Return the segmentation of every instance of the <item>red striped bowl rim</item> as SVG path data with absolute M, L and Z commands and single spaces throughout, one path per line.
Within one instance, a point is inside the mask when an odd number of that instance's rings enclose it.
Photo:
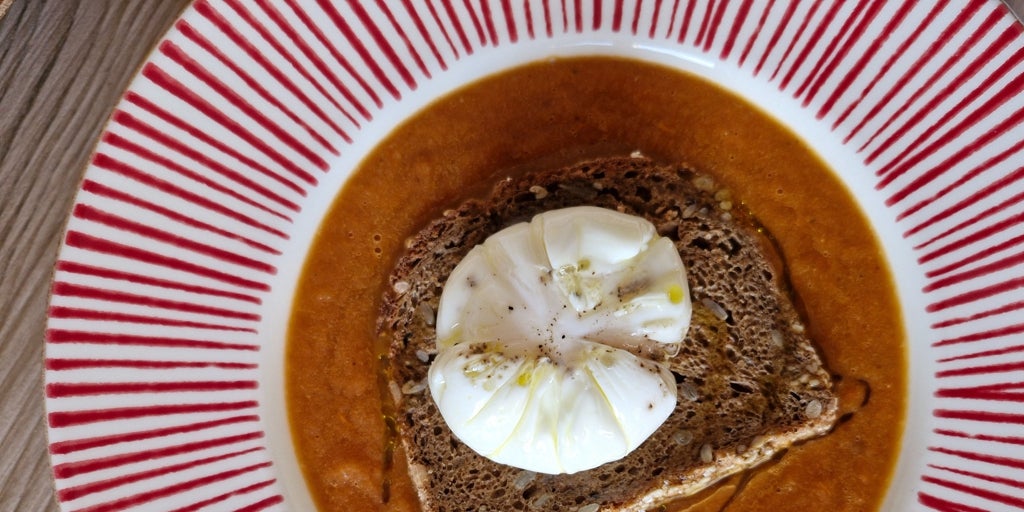
M 46 334 L 45 389 L 50 453 L 61 510 L 302 510 L 311 505 L 294 458 L 284 415 L 281 357 L 290 301 L 305 253 L 328 204 L 356 164 L 395 124 L 447 91 L 490 73 L 553 55 L 612 54 L 659 62 L 706 76 L 767 108 L 811 143 L 855 192 L 882 238 L 896 274 L 910 341 L 910 406 L 901 457 L 885 508 L 957 511 L 1024 509 L 1024 146 L 1024 29 L 999 1 L 905 2 L 606 0 L 464 0 L 460 1 L 196 0 L 159 44 L 113 113 L 83 179 L 58 256 Z

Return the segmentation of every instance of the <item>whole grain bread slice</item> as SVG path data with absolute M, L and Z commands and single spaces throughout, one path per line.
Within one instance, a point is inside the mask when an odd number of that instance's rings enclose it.
M 763 230 L 710 178 L 685 167 L 660 165 L 646 158 L 626 157 L 590 161 L 566 168 L 500 181 L 488 197 L 470 200 L 438 218 L 409 240 L 409 249 L 396 265 L 382 307 L 378 328 L 390 339 L 389 383 L 396 403 L 398 430 L 424 510 L 433 512 L 501 510 L 588 511 L 641 511 L 700 490 L 722 478 L 765 461 L 791 444 L 827 433 L 836 420 L 837 401 L 829 374 L 808 335 L 785 282 L 783 264 Z M 490 461 L 472 451 L 451 433 L 425 386 L 426 373 L 436 352 L 433 318 L 447 276 L 466 253 L 492 233 L 546 210 L 581 205 L 599 206 L 648 218 L 663 236 L 672 238 L 687 268 L 694 305 L 694 319 L 678 354 L 667 356 L 677 382 L 678 404 L 663 426 L 628 456 L 587 471 L 566 475 L 536 474 Z

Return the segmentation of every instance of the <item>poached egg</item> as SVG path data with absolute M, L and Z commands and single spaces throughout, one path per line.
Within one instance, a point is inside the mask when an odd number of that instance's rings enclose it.
M 458 438 L 473 450 L 494 461 L 543 474 L 574 473 L 622 458 L 642 443 L 665 421 L 676 405 L 676 383 L 663 356 L 677 352 L 690 324 L 692 305 L 685 268 L 672 241 L 659 236 L 654 225 L 642 218 L 598 207 L 584 206 L 549 211 L 495 233 L 470 251 L 451 273 L 444 287 L 436 319 L 438 353 L 429 370 L 428 387 L 444 419 Z

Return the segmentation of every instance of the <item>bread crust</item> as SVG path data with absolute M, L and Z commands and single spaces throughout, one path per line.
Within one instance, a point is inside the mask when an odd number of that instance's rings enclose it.
M 409 461 L 410 474 L 426 512 L 513 510 L 574 511 L 597 504 L 601 510 L 642 511 L 700 490 L 729 475 L 761 463 L 792 444 L 827 433 L 836 421 L 837 401 L 830 376 L 807 333 L 786 281 L 784 263 L 764 229 L 710 178 L 684 166 L 660 165 L 645 158 L 624 157 L 590 161 L 554 171 L 535 173 L 499 182 L 488 197 L 469 200 L 432 222 L 408 241 L 408 250 L 391 273 L 391 288 L 384 296 L 378 328 L 390 341 L 388 378 L 396 404 L 398 432 Z M 546 210 L 581 205 L 600 206 L 643 217 L 674 242 L 687 268 L 694 309 L 693 322 L 678 354 L 665 356 L 677 380 L 678 405 L 663 425 L 642 445 L 622 459 L 571 475 L 542 475 L 499 464 L 482 457 L 460 442 L 446 425 L 424 384 L 429 366 L 436 352 L 433 321 L 445 280 L 464 255 L 492 233 Z

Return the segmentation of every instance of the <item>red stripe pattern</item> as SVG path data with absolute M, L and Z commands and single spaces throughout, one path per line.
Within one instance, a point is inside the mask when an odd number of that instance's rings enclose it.
M 914 495 L 891 497 L 898 507 L 953 511 L 1024 509 L 1024 253 L 1024 30 L 999 1 L 909 2 L 614 0 L 373 0 L 197 0 L 169 32 L 126 93 L 96 149 L 70 217 L 55 273 L 47 333 L 46 386 L 47 415 L 58 497 L 63 510 L 284 510 L 287 504 L 261 421 L 261 351 L 283 342 L 267 338 L 266 319 L 290 303 L 273 286 L 286 259 L 304 251 L 292 239 L 297 221 L 322 183 L 338 183 L 373 141 L 365 139 L 374 123 L 394 124 L 393 107 L 421 93 L 430 81 L 498 59 L 514 65 L 518 48 L 542 46 L 557 55 L 560 44 L 604 40 L 624 51 L 623 40 L 717 63 L 784 99 L 848 150 L 849 176 L 866 180 L 888 212 L 889 226 L 912 256 L 896 270 L 919 277 L 907 296 L 915 366 L 932 370 L 915 378 L 913 396 L 927 403 L 924 429 L 905 441 L 920 453 L 896 478 Z

